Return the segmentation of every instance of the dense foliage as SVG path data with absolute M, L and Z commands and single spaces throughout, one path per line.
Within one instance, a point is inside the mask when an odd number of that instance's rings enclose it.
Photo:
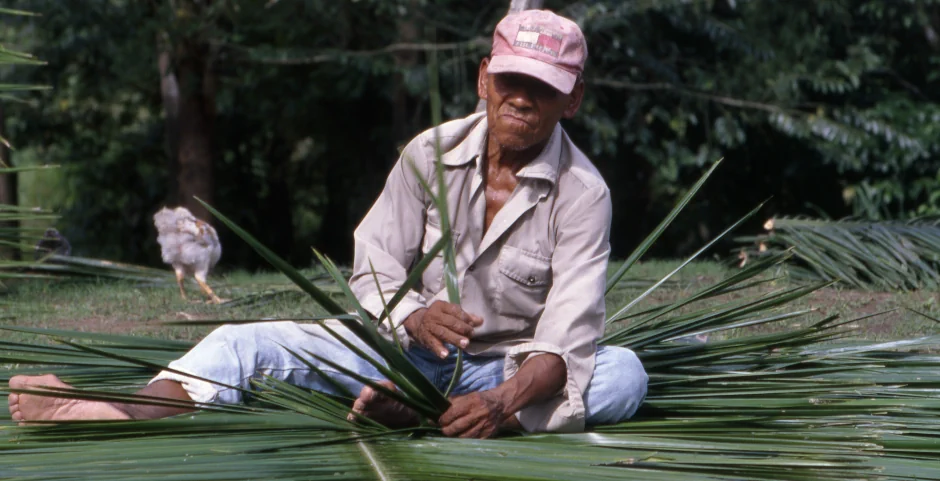
M 81 3 L 37 0 L 12 2 L 43 14 L 39 17 L 13 17 L 2 41 L 49 62 L 46 67 L 13 72 L 19 81 L 53 86 L 52 90 L 18 95 L 27 102 L 7 103 L 7 130 L 19 147 L 13 162 L 63 164 L 62 174 L 24 186 L 20 197 L 61 211 L 59 226 L 81 255 L 156 263 L 158 250 L 149 217 L 164 203 L 178 203 L 180 159 L 173 149 L 161 90 L 160 53 L 169 53 L 171 67 L 183 71 L 194 51 L 207 61 L 200 80 L 210 85 L 211 200 L 292 262 L 307 263 L 312 244 L 339 261 L 351 258 L 351 231 L 380 189 L 398 146 L 429 125 L 425 52 L 438 43 L 445 117 L 465 116 L 475 106 L 474 77 L 494 25 L 506 10 L 506 1 L 405 0 L 371 1 L 284 0 L 272 2 L 167 0 L 89 0 Z M 672 255 L 687 251 L 770 195 L 769 214 L 889 217 L 936 213 L 940 203 L 938 76 L 940 1 L 827 0 L 784 2 L 768 0 L 602 0 L 573 2 L 556 0 L 545 3 L 581 23 L 589 40 L 588 95 L 581 113 L 567 128 L 604 173 L 615 197 L 614 255 L 625 255 L 713 159 L 726 157 L 725 168 L 654 252 Z M 224 264 L 251 265 L 254 259 L 223 230 Z M 195 88 L 180 75 L 180 91 Z

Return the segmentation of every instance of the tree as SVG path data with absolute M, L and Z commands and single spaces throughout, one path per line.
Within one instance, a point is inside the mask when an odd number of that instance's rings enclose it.
M 26 2 L 44 15 L 21 25 L 36 28 L 37 53 L 50 64 L 40 72 L 16 72 L 23 80 L 52 85 L 55 89 L 28 97 L 36 107 L 7 105 L 12 133 L 22 140 L 24 162 L 38 159 L 67 166 L 63 229 L 81 253 L 157 264 L 149 217 L 162 203 L 176 203 L 197 194 L 236 216 L 236 220 L 296 263 L 308 263 L 312 244 L 339 260 L 351 259 L 351 232 L 380 189 L 398 147 L 429 125 L 426 56 L 433 48 L 440 59 L 444 118 L 466 116 L 477 102 L 474 82 L 480 58 L 488 52 L 492 29 L 506 11 L 506 0 L 479 2 L 397 0 L 257 2 L 214 0 L 210 2 L 89 0 L 79 8 L 52 1 Z M 771 195 L 770 214 L 893 215 L 934 212 L 938 204 L 935 67 L 921 59 L 935 58 L 936 4 L 925 0 L 888 4 L 871 0 L 826 0 L 798 4 L 765 1 L 685 0 L 566 2 L 555 0 L 544 4 L 580 22 L 588 39 L 587 93 L 581 113 L 565 127 L 596 163 L 612 188 L 615 204 L 613 255 L 626 254 L 712 159 L 727 157 L 727 168 L 660 245 L 658 255 L 684 253 L 751 206 Z M 212 173 L 181 193 L 183 131 L 194 140 L 185 144 L 196 166 Z M 253 257 L 223 230 L 224 262 L 252 267 Z M 194 127 L 180 128 L 184 94 Z
M 218 35 L 216 24 L 226 6 L 224 1 L 169 0 L 165 2 L 154 1 L 152 5 L 158 18 L 168 18 L 166 29 L 157 34 L 157 52 L 161 93 L 167 126 L 168 161 L 176 177 L 174 185 L 175 197 L 168 202 L 185 206 L 198 218 L 209 219 L 208 212 L 195 198 L 212 203 L 214 198 L 214 151 L 213 144 L 216 104 L 217 77 L 216 72 L 217 50 L 212 47 L 213 36 Z
M 687 2 L 661 0 L 648 2 L 554 3 L 585 26 L 591 53 L 588 94 L 576 134 L 588 146 L 609 179 L 615 179 L 615 205 L 630 205 L 616 213 L 615 229 L 642 225 L 647 211 L 663 209 L 712 158 L 727 157 L 729 169 L 698 208 L 695 223 L 684 226 L 684 232 L 709 232 L 747 206 L 773 194 L 771 211 L 791 214 L 824 212 L 832 216 L 846 215 L 861 204 L 864 185 L 876 185 L 876 204 L 898 213 L 931 207 L 927 185 L 934 185 L 939 165 L 935 131 L 936 83 L 925 59 L 936 56 L 922 34 L 934 2 L 821 1 L 817 2 Z M 670 250 L 683 249 L 678 238 Z M 618 230 L 613 237 L 631 234 Z

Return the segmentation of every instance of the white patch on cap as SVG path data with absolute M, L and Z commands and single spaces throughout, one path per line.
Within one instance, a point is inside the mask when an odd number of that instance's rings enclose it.
M 558 33 L 537 25 L 521 25 L 512 46 L 533 50 L 547 54 L 553 57 L 558 58 L 563 36 Z
M 517 35 L 515 41 L 517 43 L 538 44 L 539 32 L 531 31 L 522 31 L 520 30 Z

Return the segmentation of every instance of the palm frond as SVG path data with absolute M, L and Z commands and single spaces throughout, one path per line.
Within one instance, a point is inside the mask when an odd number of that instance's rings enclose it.
M 328 259 L 318 254 L 319 259 L 356 310 L 356 317 L 347 316 L 345 310 L 331 298 L 290 265 L 221 213 L 212 207 L 199 200 L 214 215 L 287 277 L 296 283 L 330 314 L 336 315 L 336 319 L 382 357 L 390 368 L 382 367 L 381 371 L 403 392 L 395 397 L 419 413 L 429 417 L 435 418 L 444 412 L 449 404 L 447 398 L 411 362 L 396 344 L 386 339 L 379 333 L 378 328 L 371 315 L 365 311 L 352 294 L 337 267 Z M 382 392 L 388 389 L 370 380 L 361 378 L 362 382 Z M 345 339 L 335 331 L 329 330 L 341 343 L 346 343 Z M 403 288 L 396 294 L 395 298 L 404 297 Z M 368 356 L 363 357 L 368 361 L 375 361 Z M 337 369 L 346 369 L 339 365 Z
M 722 333 L 787 319 L 810 319 L 812 310 L 786 311 L 787 304 L 822 285 L 772 289 L 700 308 L 696 303 L 751 286 L 769 287 L 764 276 L 795 254 L 783 252 L 770 255 L 681 300 L 614 319 L 613 330 L 602 343 L 635 347 L 650 375 L 650 394 L 636 419 L 577 435 L 533 435 L 492 440 L 458 440 L 437 437 L 435 429 L 425 427 L 396 432 L 368 424 L 346 422 L 344 402 L 266 378 L 256 384 L 255 397 L 267 407 L 216 412 L 152 421 L 119 423 L 78 423 L 12 429 L 19 443 L 0 448 L 5 460 L 0 475 L 16 479 L 163 478 L 212 479 L 252 476 L 251 472 L 278 479 L 435 479 L 454 476 L 477 479 L 765 479 L 904 479 L 937 477 L 940 458 L 940 431 L 933 420 L 940 412 L 940 357 L 922 350 L 940 340 L 932 338 L 876 344 L 844 342 L 843 323 L 832 316 L 786 332 L 726 336 Z M 180 356 L 190 343 L 62 331 L 10 328 L 72 340 L 61 346 L 40 346 L 9 342 L 0 343 L 0 362 L 16 363 L 17 371 L 34 372 L 55 365 L 63 379 L 81 389 L 75 396 L 127 399 L 128 391 L 145 383 L 159 367 Z M 682 344 L 675 340 L 694 333 L 716 333 L 707 344 Z M 395 380 L 413 405 L 422 387 Z M 53 453 L 62 464 L 38 463 L 35 453 Z M 336 316 L 357 324 L 372 320 L 343 313 Z M 371 339 L 372 331 L 360 324 L 359 335 Z M 94 342 L 94 347 L 82 347 L 75 342 Z M 624 328 L 618 325 L 626 318 L 634 320 Z
M 787 266 L 787 273 L 796 280 L 835 280 L 858 289 L 892 290 L 935 289 L 940 287 L 940 220 L 931 216 L 907 221 L 865 221 L 852 219 L 833 221 L 802 218 L 772 218 L 765 223 L 768 233 L 755 237 L 743 237 L 738 241 L 746 244 L 742 256 L 751 259 L 788 249 L 794 249 L 795 257 Z
M 872 345 L 857 344 L 818 346 L 808 331 L 780 334 L 791 344 L 764 339 L 761 345 L 786 347 L 734 355 L 717 364 L 696 355 L 728 347 L 707 345 L 683 346 L 688 352 L 660 352 L 662 358 L 684 359 L 665 370 L 651 362 L 650 396 L 637 419 L 611 426 L 597 426 L 591 434 L 546 434 L 490 440 L 443 439 L 423 428 L 402 432 L 360 428 L 343 420 L 344 406 L 298 388 L 266 379 L 259 383 L 256 398 L 280 410 L 258 408 L 250 412 L 206 412 L 162 420 L 120 423 L 75 423 L 14 429 L 17 443 L 0 446 L 0 475 L 12 479 L 167 479 L 218 479 L 262 476 L 274 479 L 377 479 L 376 462 L 388 479 L 437 479 L 454 476 L 475 479 L 697 479 L 931 479 L 936 477 L 940 453 L 935 418 L 940 412 L 940 400 L 930 394 L 940 387 L 938 356 L 894 349 L 917 347 L 913 343 Z M 108 366 L 113 372 L 75 373 L 69 379 L 79 385 L 101 385 L 103 378 L 128 383 L 118 367 Z M 178 348 L 157 343 L 144 350 L 147 339 L 95 336 L 94 341 L 137 345 L 145 352 Z M 40 452 L 56 458 L 55 464 L 37 457 Z M 917 341 L 922 345 L 936 344 L 937 338 Z M 367 458 L 359 442 L 370 450 Z M 147 376 L 132 372 L 143 382 Z

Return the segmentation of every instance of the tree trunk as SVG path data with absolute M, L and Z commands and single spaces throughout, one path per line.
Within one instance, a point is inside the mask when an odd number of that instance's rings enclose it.
M 519 12 L 524 10 L 535 9 L 539 9 L 543 8 L 544 0 L 511 0 L 510 2 L 509 13 Z
M 167 159 L 168 180 L 165 200 L 167 204 L 174 205 L 179 203 L 178 177 L 179 173 L 179 109 L 180 95 L 179 86 L 176 75 L 172 67 L 172 47 L 167 33 L 161 33 L 157 40 L 158 66 L 160 77 L 160 89 L 165 115 L 165 148 Z
M 415 127 L 411 113 L 412 108 L 410 98 L 405 79 L 405 73 L 416 66 L 418 62 L 418 52 L 405 50 L 395 53 L 394 57 L 397 71 L 394 82 L 393 99 L 393 133 L 395 141 L 402 144 L 406 143 L 415 133 Z M 397 23 L 397 43 L 416 43 L 419 39 L 419 31 L 414 16 L 408 15 L 400 18 Z M 417 1 L 411 0 L 408 7 L 413 11 L 417 8 Z
M 14 206 L 18 204 L 18 189 L 17 174 L 12 173 L 0 175 L 0 204 Z M 12 158 L 10 149 L 0 141 L 0 163 L 5 167 L 13 167 Z M 6 121 L 5 108 L 3 102 L 0 102 L 0 138 L 6 139 Z M 0 257 L 15 259 L 19 259 L 19 250 L 15 248 L 3 248 L 0 252 Z M 17 229 L 20 226 L 18 221 L 12 220 L 0 223 L 3 228 Z M 9 240 L 16 242 L 18 238 L 10 238 Z
M 940 50 L 940 34 L 938 34 L 938 26 L 940 26 L 940 9 L 935 7 L 931 8 L 929 12 L 925 11 L 923 6 L 921 6 L 921 13 L 923 20 L 923 29 L 925 38 L 932 49 L 936 51 Z
M 178 144 L 178 162 L 179 168 L 177 178 L 178 198 L 179 204 L 188 208 L 196 217 L 209 221 L 210 216 L 207 210 L 195 200 L 195 196 L 210 204 L 213 200 L 213 159 L 212 136 L 215 111 L 215 75 L 211 72 L 210 49 L 205 43 L 187 40 L 182 42 L 176 49 L 176 77 L 179 83 L 178 122 L 179 133 Z
M 510 4 L 508 13 L 520 12 L 524 10 L 537 9 L 543 8 L 544 0 L 510 0 Z M 482 112 L 486 110 L 486 100 L 480 99 L 476 108 L 476 112 Z
M 207 21 L 205 15 L 212 4 L 212 0 L 191 0 L 163 2 L 159 0 L 150 0 L 154 15 L 168 15 L 176 22 L 190 23 L 159 33 L 155 40 L 160 78 L 160 90 L 166 118 L 165 132 L 169 181 L 166 198 L 168 203 L 187 207 L 196 217 L 209 221 L 209 213 L 194 197 L 212 204 L 214 190 L 213 161 L 214 151 L 212 142 L 215 113 L 215 74 L 212 67 L 213 52 L 207 39 L 203 38 L 205 27 L 198 23 Z M 171 36 L 170 31 L 187 32 L 181 37 Z

